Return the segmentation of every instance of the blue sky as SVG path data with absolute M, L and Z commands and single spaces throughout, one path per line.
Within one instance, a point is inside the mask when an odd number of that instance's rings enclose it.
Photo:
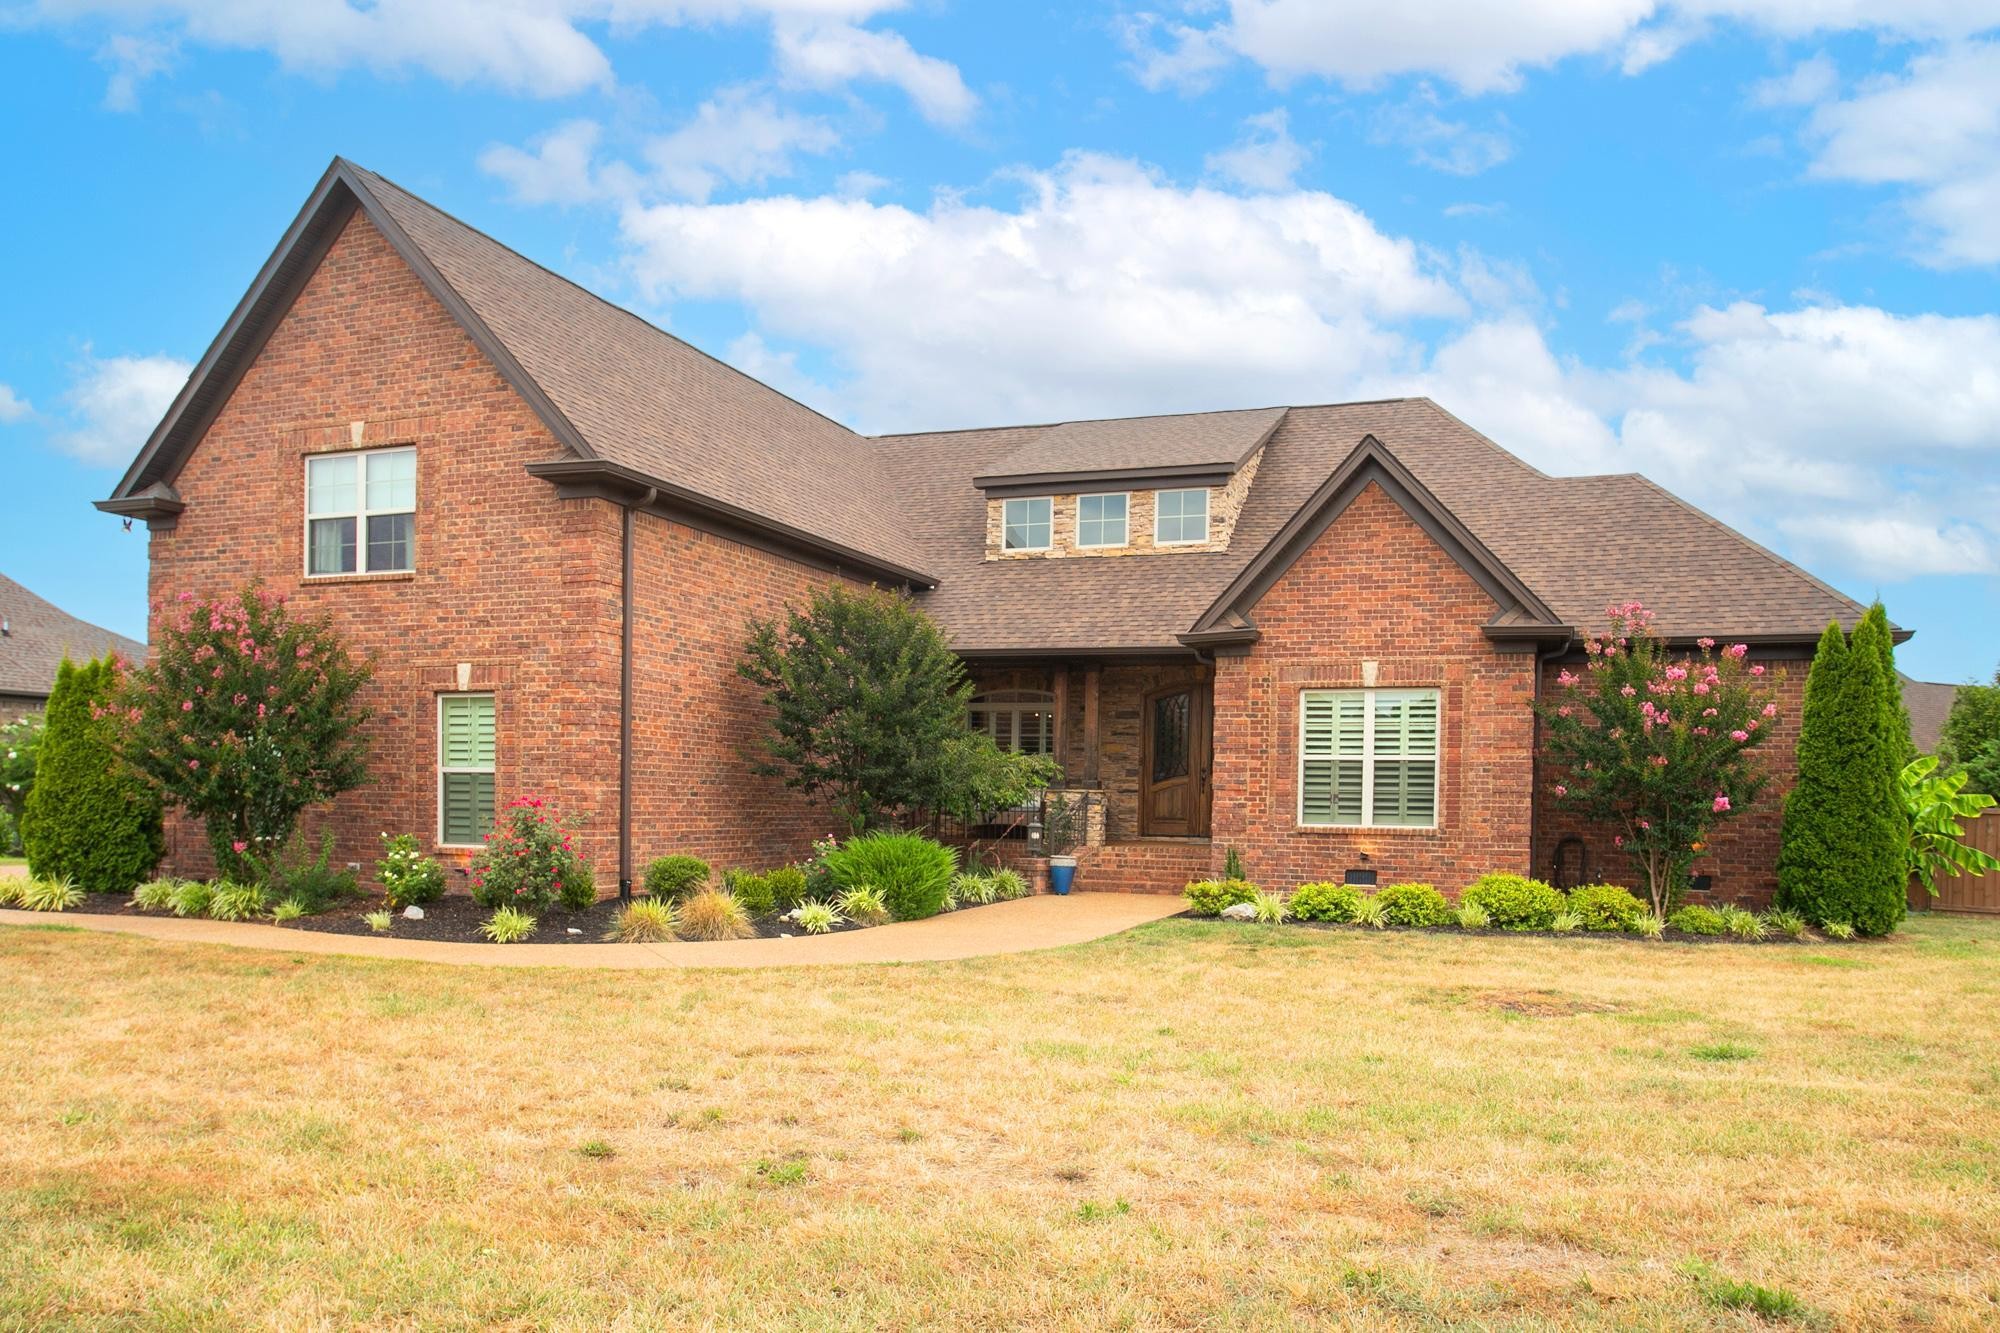
M 0 225 L 0 440 L 11 484 L 0 500 L 0 569 L 77 613 L 133 634 L 144 629 L 144 538 L 87 506 L 107 493 L 334 153 L 345 154 L 808 402 L 870 431 L 1425 393 L 1549 472 L 1641 471 L 1917 630 L 1902 665 L 1929 679 L 1987 676 L 2000 647 L 2000 0 L 1525 0 L 1411 0 L 1392 6 L 1285 0 L 1042 6 L 879 0 L 208 0 L 0 0 L 0 154 L 14 188 Z

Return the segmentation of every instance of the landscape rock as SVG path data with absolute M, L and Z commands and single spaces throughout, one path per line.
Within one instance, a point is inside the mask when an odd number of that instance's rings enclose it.
M 411 903 L 404 909 L 402 916 L 409 920 L 423 920 L 425 915 L 421 907 Z
M 581 929 L 573 927 L 567 928 L 567 933 L 571 935 L 580 935 L 583 933 Z
M 1249 903 L 1237 903 L 1224 908 L 1220 914 L 1222 918 L 1237 921 L 1247 921 L 1254 920 L 1256 915 L 1255 908 Z

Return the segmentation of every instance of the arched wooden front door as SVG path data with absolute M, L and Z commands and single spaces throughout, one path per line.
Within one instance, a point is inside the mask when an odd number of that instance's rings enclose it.
M 1146 696 L 1142 718 L 1142 758 L 1140 804 L 1140 831 L 1143 837 L 1207 837 L 1210 817 L 1211 719 L 1208 684 L 1193 682 L 1152 692 Z

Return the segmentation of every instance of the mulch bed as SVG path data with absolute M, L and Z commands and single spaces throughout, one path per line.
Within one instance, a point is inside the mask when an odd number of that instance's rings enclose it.
M 356 898 L 324 913 L 281 923 L 264 920 L 255 923 L 325 933 L 448 942 L 487 943 L 479 930 L 491 913 L 464 894 L 452 894 L 423 906 L 424 918 L 414 921 L 396 913 L 391 931 L 375 932 L 363 918 L 363 913 L 381 908 L 381 899 L 373 897 Z M 607 939 L 621 905 L 616 899 L 604 899 L 584 911 L 571 911 L 555 905 L 537 915 L 537 931 L 525 943 L 544 944 L 602 943 Z M 171 913 L 142 911 L 129 906 L 129 894 L 90 893 L 76 911 L 97 914 L 167 917 Z M 773 914 L 752 919 L 759 938 L 804 935 L 797 925 Z M 868 928 L 848 921 L 828 933 L 841 933 Z

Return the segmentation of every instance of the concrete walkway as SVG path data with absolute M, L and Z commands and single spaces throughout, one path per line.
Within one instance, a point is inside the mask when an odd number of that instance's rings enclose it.
M 0 910 L 0 925 L 61 925 L 184 943 L 222 944 L 303 954 L 329 954 L 410 961 L 519 967 L 674 968 L 701 967 L 757 968 L 782 966 L 933 962 L 1042 949 L 1096 940 L 1183 910 L 1180 896 L 1079 893 L 1064 897 L 1042 895 L 944 914 L 934 918 L 830 935 L 725 942 L 646 944 L 522 944 L 456 943 L 328 933 L 267 925 L 162 917 Z

